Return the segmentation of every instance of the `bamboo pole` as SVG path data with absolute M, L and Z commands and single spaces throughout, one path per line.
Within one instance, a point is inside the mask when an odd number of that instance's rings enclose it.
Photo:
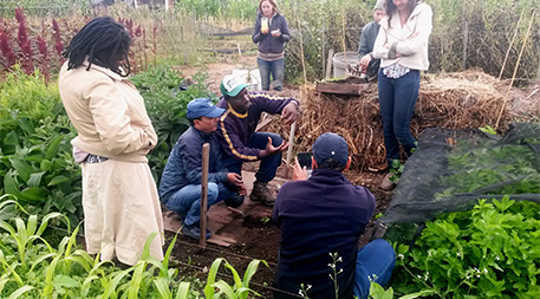
M 303 35 L 301 25 L 299 21 L 297 7 L 296 4 L 294 9 L 296 21 L 297 23 L 300 40 L 300 45 L 301 59 L 303 71 L 304 81 L 304 89 L 307 83 L 307 74 L 305 60 L 305 56 L 303 44 Z M 286 161 L 289 165 L 292 161 L 292 155 L 295 142 L 296 120 L 291 126 L 289 137 L 289 144 Z
M 342 39 L 343 45 L 343 52 L 345 53 L 347 51 L 346 44 L 346 22 L 345 9 L 346 8 L 342 7 L 342 19 L 343 41 Z
M 303 34 L 300 21 L 299 22 L 297 7 L 295 4 L 295 9 L 294 9 L 296 21 L 297 23 L 300 40 L 300 44 L 301 60 L 303 71 L 304 80 L 304 84 L 308 83 L 307 82 L 307 76 L 305 60 L 305 56 L 303 42 Z
M 207 219 L 208 197 L 208 182 L 209 160 L 209 153 L 210 147 L 209 143 L 204 143 L 202 149 L 202 165 L 201 188 L 200 215 L 200 246 L 205 249 L 206 245 L 206 241 Z
M 530 35 L 531 29 L 535 19 L 535 11 L 533 11 L 525 37 L 523 44 L 516 63 L 511 81 L 507 89 L 503 104 L 500 111 L 495 125 L 495 129 L 498 129 L 503 112 L 507 104 L 508 99 L 509 95 L 517 74 L 517 71 L 519 67 L 521 58 L 528 41 Z
M 464 27 L 463 48 L 462 67 L 462 68 L 464 71 L 467 67 L 467 58 L 468 50 L 469 30 L 469 25 L 468 20 L 465 20 L 464 23 Z
M 538 53 L 539 60 L 537 61 L 539 62 L 538 65 L 537 75 L 536 79 L 539 83 L 540 81 L 540 53 Z M 539 108 L 538 113 L 540 116 L 540 102 L 536 104 L 538 105 Z M 539 28 L 538 35 L 539 37 L 540 35 L 540 30 Z
M 522 18 L 524 13 L 524 9 L 522 9 L 517 25 L 515 29 L 514 34 L 512 38 L 511 42 L 507 51 L 502 65 L 498 78 L 500 80 L 504 71 L 507 61 L 510 52 L 513 47 L 513 45 L 517 36 Z

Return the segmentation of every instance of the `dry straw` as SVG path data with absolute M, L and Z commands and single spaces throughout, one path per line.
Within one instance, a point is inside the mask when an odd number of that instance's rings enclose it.
M 303 95 L 301 105 L 303 114 L 297 125 L 295 151 L 309 151 L 316 138 L 323 133 L 331 131 L 342 135 L 347 141 L 350 146 L 350 153 L 353 159 L 353 169 L 362 170 L 369 168 L 379 168 L 385 164 L 385 151 L 382 130 L 382 125 L 379 113 L 378 94 L 376 84 L 371 84 L 362 97 L 351 97 L 345 98 L 332 95 L 318 93 L 313 86 L 308 87 Z M 487 125 L 494 126 L 499 111 L 503 109 L 501 124 L 502 128 L 507 127 L 508 123 L 515 117 L 503 103 L 504 94 L 500 92 L 506 84 L 489 75 L 479 71 L 472 70 L 466 72 L 424 76 L 421 85 L 420 93 L 411 124 L 412 133 L 416 136 L 425 129 L 431 127 L 439 127 L 453 129 L 480 128 Z M 272 123 L 270 130 L 279 133 L 288 138 L 288 127 L 280 125 L 277 120 Z

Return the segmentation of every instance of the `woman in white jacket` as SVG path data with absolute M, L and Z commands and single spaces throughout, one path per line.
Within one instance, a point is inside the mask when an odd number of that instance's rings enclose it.
M 393 160 L 399 160 L 400 143 L 404 148 L 405 152 L 410 155 L 416 147 L 417 143 L 410 131 L 410 122 L 418 95 L 420 80 L 420 71 L 425 71 L 429 68 L 428 53 L 428 42 L 432 27 L 432 11 L 429 5 L 420 0 L 386 0 L 385 4 L 386 16 L 381 22 L 381 26 L 374 46 L 373 57 L 381 59 L 381 63 L 378 78 L 378 87 L 380 108 L 383 125 L 387 161 L 389 168 L 393 167 Z M 380 188 L 391 189 L 393 186 L 387 174 Z
M 110 260 L 114 258 L 126 265 L 135 265 L 142 255 L 145 243 L 155 232 L 155 236 L 149 246 L 150 255 L 159 260 L 163 259 L 162 247 L 164 243 L 162 215 L 157 189 L 149 167 L 146 156 L 157 143 L 157 136 L 145 107 L 144 100 L 135 87 L 127 78 L 130 72 L 128 56 L 131 38 L 125 27 L 109 17 L 99 17 L 92 20 L 81 29 L 71 41 L 64 54 L 67 60 L 62 67 L 59 76 L 59 90 L 64 107 L 78 135 L 72 141 L 75 159 L 81 165 L 83 190 L 82 201 L 84 212 L 84 224 L 86 248 L 90 254 L 100 253 L 101 260 Z

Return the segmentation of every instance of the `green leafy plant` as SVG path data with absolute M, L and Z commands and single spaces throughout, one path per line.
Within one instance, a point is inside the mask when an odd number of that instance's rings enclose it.
M 402 174 L 404 169 L 404 165 L 401 161 L 397 159 L 393 159 L 391 165 L 389 172 L 391 174 L 390 179 L 394 184 L 397 184 Z
M 394 292 L 392 288 L 391 287 L 386 290 L 380 285 L 377 283 L 372 281 L 370 285 L 370 292 L 369 297 L 373 299 L 393 299 L 394 297 Z M 410 294 L 404 295 L 399 297 L 399 299 L 411 299 L 430 296 L 431 295 L 433 295 L 433 292 L 428 290 L 424 290 L 426 291 L 422 291 Z
M 4 82 L 0 83 L 0 148 L 0 176 L 4 179 L 0 180 L 0 191 L 16 195 L 18 199 L 24 203 L 29 212 L 44 215 L 52 211 L 60 212 L 66 214 L 72 222 L 78 222 L 82 217 L 82 209 L 80 205 L 81 190 L 80 183 L 81 178 L 79 168 L 71 157 L 71 146 L 70 141 L 75 135 L 68 118 L 63 109 L 56 85 L 47 85 L 40 74 L 26 75 L 17 66 L 14 72 L 9 74 Z
M 178 138 L 190 125 L 186 117 L 187 105 L 192 99 L 200 97 L 212 97 L 204 84 L 205 74 L 197 74 L 194 78 L 194 82 L 185 81 L 181 74 L 168 66 L 162 65 L 158 65 L 133 77 L 132 80 L 137 87 L 144 99 L 147 111 L 158 136 L 158 143 L 149 157 L 151 169 L 157 181 L 160 177 L 171 150 Z
M 31 214 L 26 222 L 19 218 L 0 221 L 0 298 L 16 298 L 23 295 L 27 298 L 172 298 L 183 299 L 200 298 L 202 285 L 185 276 L 179 281 L 179 270 L 168 266 L 176 240 L 176 235 L 171 241 L 162 261 L 157 260 L 150 255 L 150 245 L 156 234 L 150 235 L 144 246 L 142 255 L 136 265 L 123 269 L 118 268 L 110 261 L 100 261 L 100 255 L 91 256 L 77 244 L 78 227 L 70 233 L 69 220 L 59 213 L 51 213 L 42 218 Z M 264 261 L 254 260 L 249 264 L 242 278 L 228 262 L 221 258 L 212 264 L 204 294 L 211 294 L 210 298 L 220 298 L 224 295 L 228 298 L 246 299 L 250 296 L 261 296 L 250 288 L 250 282 L 260 263 L 267 265 Z M 49 227 L 50 221 L 57 218 L 64 219 L 68 234 L 55 246 L 46 241 L 42 236 Z M 0 205 L 0 212 L 9 206 L 18 207 L 24 214 L 26 211 L 12 195 L 2 195 Z M 233 276 L 233 284 L 229 284 L 222 280 L 216 281 L 219 268 L 223 263 Z
M 491 297 L 510 296 L 520 298 L 532 298 L 540 296 L 540 288 L 536 280 L 539 274 L 538 263 L 540 256 L 540 209 L 536 203 L 528 202 L 515 202 L 507 199 L 490 201 L 482 200 L 471 211 L 447 214 L 432 222 L 428 222 L 421 236 L 412 247 L 402 244 L 397 246 L 398 257 L 397 268 L 392 279 L 392 286 L 396 292 L 407 293 L 421 291 L 432 292 L 435 297 L 446 298 L 452 297 L 459 298 L 468 296 Z
M 220 298 L 224 294 L 226 298 L 233 299 L 246 299 L 251 294 L 261 298 L 260 294 L 250 289 L 249 284 L 258 267 L 261 262 L 268 267 L 268 265 L 265 261 L 259 260 L 254 260 L 250 262 L 242 279 L 239 274 L 232 265 L 222 258 L 217 258 L 212 264 L 210 268 L 204 292 L 205 298 Z M 216 281 L 216 277 L 219 269 L 222 263 L 224 263 L 225 267 L 229 270 L 233 277 L 233 284 L 231 285 L 223 280 Z M 219 290 L 216 294 L 216 289 Z

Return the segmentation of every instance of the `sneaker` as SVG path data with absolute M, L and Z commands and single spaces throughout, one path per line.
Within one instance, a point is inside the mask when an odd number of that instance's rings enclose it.
M 188 226 L 184 225 L 182 229 L 182 233 L 187 236 L 194 239 L 199 240 L 200 238 L 200 228 L 198 225 L 194 225 Z M 211 237 L 211 233 L 207 230 L 206 235 L 206 239 L 208 239 Z
M 387 191 L 388 191 L 392 190 L 395 186 L 395 185 L 390 179 L 392 175 L 393 174 L 389 173 L 387 174 L 386 174 L 382 181 L 380 185 L 380 189 Z
M 264 183 L 256 181 L 254 184 L 253 189 L 250 196 L 250 200 L 254 202 L 260 202 L 268 206 L 273 206 L 274 202 L 275 202 L 275 198 L 272 193 L 272 191 L 268 188 L 267 183 Z
M 237 193 L 234 194 L 234 195 L 229 198 L 226 198 L 224 201 L 227 206 L 234 208 L 241 206 L 244 200 L 244 196 L 241 195 Z

